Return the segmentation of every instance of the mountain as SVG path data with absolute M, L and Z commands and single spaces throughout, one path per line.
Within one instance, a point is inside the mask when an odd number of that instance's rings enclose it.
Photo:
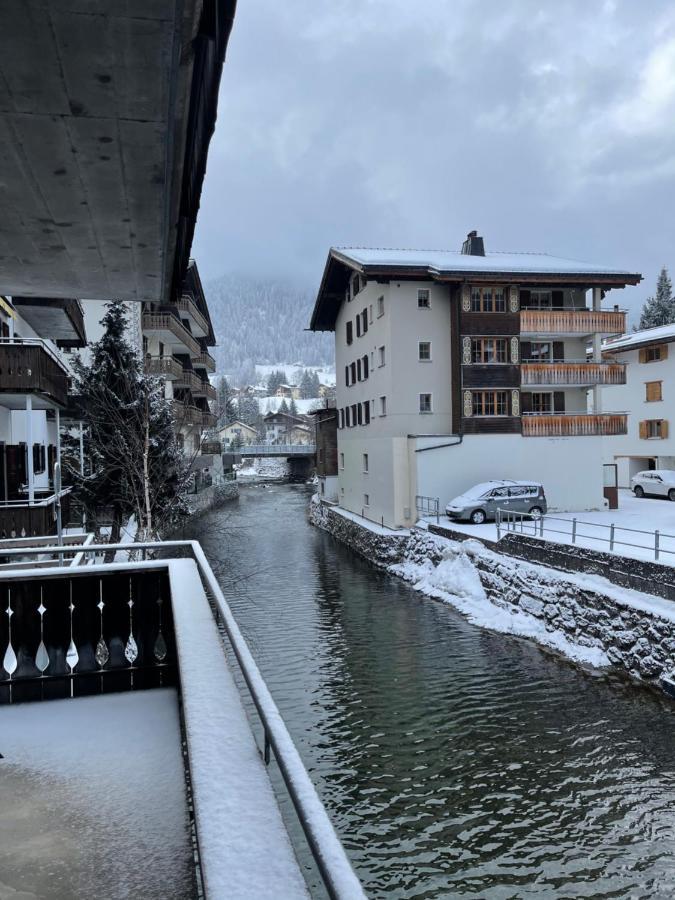
M 226 375 L 233 384 L 246 384 L 255 381 L 255 364 L 275 364 L 283 360 L 292 360 L 300 365 L 321 366 L 334 363 L 334 338 L 332 333 L 315 333 L 304 331 L 308 326 L 315 297 L 314 291 L 284 281 L 268 280 L 230 274 L 206 283 L 204 289 L 218 345 L 213 351 L 216 359 L 218 374 Z

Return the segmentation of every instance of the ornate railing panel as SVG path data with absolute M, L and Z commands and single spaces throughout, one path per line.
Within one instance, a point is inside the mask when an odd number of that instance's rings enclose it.
M 566 414 L 524 414 L 522 418 L 522 436 L 592 436 L 625 434 L 627 430 L 627 417 L 626 413 Z
M 590 363 L 582 362 L 536 362 L 524 361 L 521 365 L 521 385 L 607 385 L 626 384 L 626 369 L 625 364 L 618 363 L 594 362 Z
M 521 333 L 531 334 L 591 334 L 595 333 L 608 334 L 621 334 L 625 332 L 626 314 L 622 311 L 593 310 L 585 309 L 552 309 L 544 310 L 522 309 L 520 315 L 520 325 Z

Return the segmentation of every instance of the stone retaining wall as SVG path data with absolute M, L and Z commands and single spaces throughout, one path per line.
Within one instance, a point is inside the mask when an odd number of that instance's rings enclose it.
M 440 565 L 463 557 L 469 560 L 479 577 L 485 597 L 492 604 L 515 615 L 525 613 L 541 625 L 547 634 L 561 634 L 579 648 L 592 648 L 618 669 L 633 678 L 649 683 L 656 683 L 675 669 L 675 605 L 654 596 L 614 585 L 600 576 L 566 573 L 495 552 L 475 540 L 455 541 L 417 528 L 404 536 L 384 534 L 343 516 L 324 504 L 315 501 L 311 503 L 310 520 L 381 568 L 395 567 L 395 573 L 417 583 L 433 584 L 434 571 Z M 446 597 L 452 604 L 452 593 Z

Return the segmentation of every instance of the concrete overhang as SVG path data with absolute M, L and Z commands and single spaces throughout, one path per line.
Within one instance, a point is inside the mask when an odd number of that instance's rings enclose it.
M 60 347 L 68 348 L 85 347 L 86 337 L 83 313 L 80 303 L 77 299 L 55 298 L 12 297 L 12 301 L 15 308 L 38 336 L 51 338 Z
M 210 138 L 215 124 L 218 87 L 236 0 L 6 0 L 0 6 L 0 291 L 12 295 L 59 298 L 88 297 L 165 301 L 178 294 L 188 263 Z

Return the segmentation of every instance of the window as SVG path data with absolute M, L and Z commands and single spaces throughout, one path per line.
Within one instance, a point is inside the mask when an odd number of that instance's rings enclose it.
M 664 344 L 664 345 L 653 346 L 639 349 L 638 358 L 640 363 L 646 363 L 660 361 L 667 359 L 668 355 L 668 346 Z
M 377 314 L 378 318 L 384 315 L 384 296 L 380 296 L 377 300 Z
M 477 416 L 503 416 L 508 414 L 508 396 L 506 391 L 472 391 L 472 415 Z
M 645 382 L 646 394 L 646 402 L 654 402 L 662 400 L 662 381 Z
M 505 294 L 503 288 L 489 287 L 473 287 L 471 290 L 471 312 L 506 312 L 506 303 Z
M 639 435 L 641 439 L 664 439 L 668 437 L 668 421 L 661 419 L 643 421 L 639 423 Z
M 380 416 L 385 416 L 387 413 L 387 400 L 386 396 L 380 396 Z
M 355 275 L 352 280 L 352 296 L 356 296 L 359 292 L 360 288 L 360 283 L 359 276 Z
M 344 409 L 340 408 L 338 412 L 338 428 L 342 429 L 344 426 Z
M 353 339 L 353 323 L 350 321 L 346 323 L 346 342 L 348 345 L 352 343 Z
M 363 380 L 367 380 L 369 376 L 369 362 L 367 354 L 362 357 L 362 366 Z
M 432 393 L 420 393 L 419 398 L 419 413 L 432 413 Z
M 351 384 L 355 384 L 357 381 L 357 376 L 356 363 L 352 362 L 350 365 L 350 370 Z
M 345 382 L 346 386 L 350 386 L 350 372 L 349 365 L 345 365 Z
M 364 401 L 363 406 L 363 420 L 366 425 L 370 423 L 370 401 Z
M 362 319 L 360 314 L 359 313 L 356 317 L 356 336 L 359 337 L 361 336 L 361 323 Z
M 371 370 L 374 369 L 374 351 L 371 351 L 370 356 L 370 368 Z
M 521 342 L 523 359 L 535 362 L 539 361 L 548 362 L 554 361 L 553 348 L 553 344 L 549 342 L 534 341 L 529 343 L 529 350 L 528 347 L 528 342 Z M 559 347 L 564 357 L 564 343 Z M 558 361 L 563 361 L 562 358 Z
M 352 404 L 351 409 L 351 426 L 354 427 L 357 425 L 357 405 L 360 409 L 360 404 Z
M 368 330 L 368 317 L 367 310 L 368 309 L 364 308 L 361 314 L 361 322 L 362 334 L 366 334 Z
M 531 398 L 532 412 L 537 413 L 551 413 L 554 411 L 553 404 L 553 394 L 550 392 L 531 392 Z
M 430 294 L 429 289 L 418 289 L 417 293 L 418 309 L 430 309 Z
M 345 427 L 351 427 L 351 419 L 350 408 L 348 405 L 345 409 L 345 415 L 344 419 L 345 423 Z
M 340 460 L 340 469 L 344 470 L 345 464 L 345 457 L 344 452 L 341 452 L 339 456 Z
M 418 344 L 418 357 L 419 361 L 431 361 L 431 341 L 420 341 Z
M 46 467 L 46 455 L 45 446 L 41 444 L 35 443 L 33 445 L 33 471 L 36 475 L 44 472 Z
M 369 494 L 365 493 L 364 492 L 363 498 L 364 496 L 364 506 L 369 506 Z
M 357 366 L 357 380 L 360 382 L 362 379 L 362 361 L 359 357 L 356 364 Z
M 362 405 L 363 404 L 359 403 L 356 406 L 356 412 L 358 426 L 363 424 L 363 418 Z
M 367 453 L 363 453 L 363 471 L 364 473 L 368 473 L 369 469 L 369 458 Z
M 552 306 L 552 291 L 548 290 L 532 290 L 530 293 L 530 297 L 529 308 L 542 309 L 550 309 Z
M 508 344 L 506 338 L 472 338 L 471 343 L 471 357 L 472 363 L 478 364 L 507 363 Z
M 383 346 L 379 347 L 379 365 L 380 367 L 385 365 L 385 348 L 386 347 Z
M 372 303 L 369 307 L 369 323 L 372 324 L 373 320 L 373 308 Z

